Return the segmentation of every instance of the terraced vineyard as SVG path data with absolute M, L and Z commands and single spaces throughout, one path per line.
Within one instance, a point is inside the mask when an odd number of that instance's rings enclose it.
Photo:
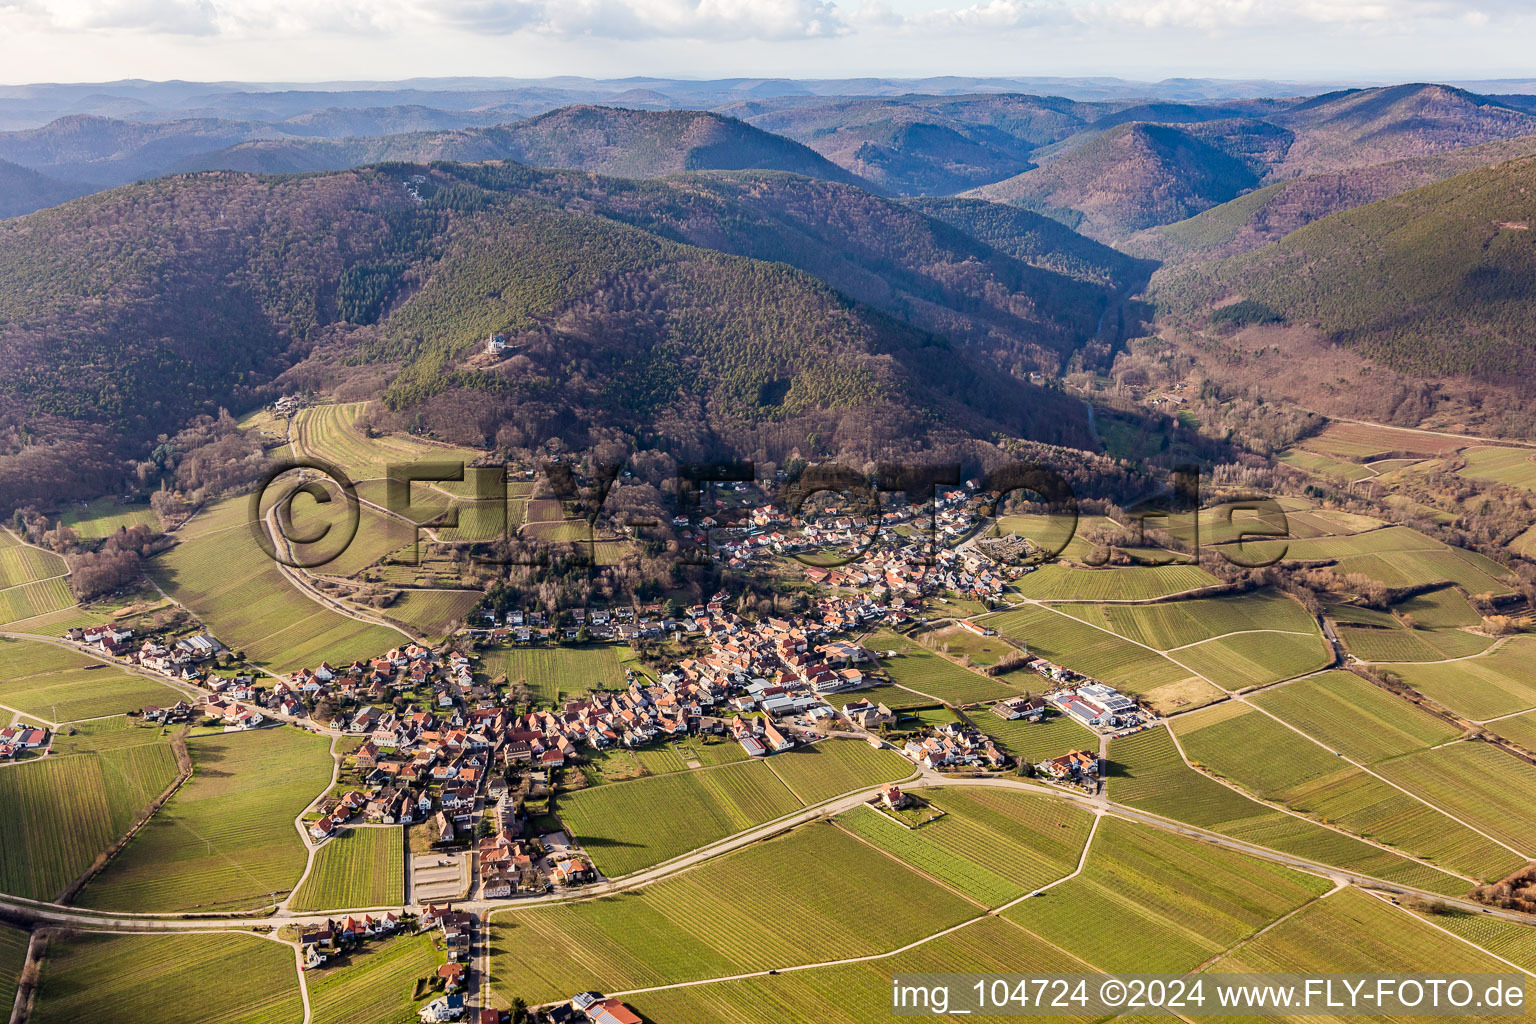
M 492 916 L 493 973 L 499 992 L 535 1003 L 602 984 L 610 991 L 860 955 L 892 949 L 977 915 L 979 908 L 828 823 L 814 823 L 634 892 L 555 907 L 500 912 Z
M 1460 735 L 1459 731 L 1443 720 L 1349 672 L 1335 671 L 1267 690 L 1251 697 L 1251 701 L 1350 757 L 1367 764 L 1447 742 Z
M 34 717 L 61 723 L 118 714 L 144 707 L 174 703 L 183 697 L 183 691 L 52 644 L 0 638 L 0 703 Z
M 298 882 L 306 857 L 293 821 L 330 780 L 331 763 L 326 738 L 286 728 L 196 737 L 188 742 L 195 766 L 193 776 L 82 893 L 80 904 L 104 910 L 161 911 L 252 909 L 284 895 Z
M 1499 879 L 1521 865 L 1519 856 L 1448 816 L 1348 764 L 1276 720 L 1245 705 L 1224 705 L 1178 718 L 1172 725 L 1191 761 L 1217 773 L 1261 797 L 1279 802 L 1312 817 L 1441 865 L 1454 872 L 1487 881 Z
M 248 501 L 235 497 L 206 509 L 183 530 L 181 543 L 148 562 L 150 576 L 175 599 L 195 612 L 222 643 L 234 650 L 241 650 L 252 660 L 281 671 L 318 665 L 322 659 L 341 664 L 385 652 L 405 638 L 399 631 L 352 620 L 317 604 L 292 586 L 247 531 Z
M 1074 870 L 1093 822 L 1085 812 L 1058 800 L 1013 791 L 953 788 L 921 790 L 920 797 L 943 816 L 910 829 L 882 812 L 863 806 L 841 815 L 836 821 L 844 828 L 987 907 L 996 908 Z
M 156 731 L 133 731 L 104 744 L 102 752 L 84 752 L 86 736 L 67 744 L 60 738 L 61 750 L 43 760 L 11 766 L 0 771 L 0 816 L 13 827 L 0 829 L 0 891 L 29 898 L 51 900 L 86 871 L 97 856 L 121 836 L 143 808 L 176 778 L 175 758 Z
M 1159 728 L 1111 742 L 1109 794 L 1114 801 L 1263 846 L 1374 877 L 1452 895 L 1462 896 L 1470 886 L 1462 879 L 1257 802 L 1186 766 L 1165 729 Z
M 1102 819 L 1083 873 L 1005 911 L 1003 916 L 1063 949 L 1078 951 L 1098 969 L 1113 972 L 1186 972 L 1332 888 L 1327 880 L 1117 819 Z
M 443 961 L 431 934 L 418 934 L 370 943 L 359 950 L 347 954 L 338 962 L 308 973 L 307 982 L 313 1011 L 312 1024 L 392 1024 L 414 1018 L 422 1004 L 411 999 L 416 979 L 433 976 Z
M 404 901 L 405 843 L 402 827 L 366 827 L 346 829 L 326 842 L 317 853 L 312 869 L 294 894 L 290 907 L 297 911 L 399 906 Z
M 614 878 L 677 857 L 694 849 L 798 809 L 802 805 L 764 761 L 757 761 L 659 776 L 578 791 L 558 800 L 560 818 L 578 837 L 600 872 Z
M 167 1020 L 200 1024 L 291 1024 L 304 1018 L 292 948 L 284 944 L 239 933 L 173 935 L 65 935 L 52 940 L 31 1019 L 38 1024 L 75 1024 L 82 1021 L 111 1021 L 115 1024 L 164 1024 Z

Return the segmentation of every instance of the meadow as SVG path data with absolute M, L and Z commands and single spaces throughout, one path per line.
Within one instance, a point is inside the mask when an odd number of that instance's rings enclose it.
M 1004 916 L 1060 948 L 1077 951 L 1097 967 L 1108 972 L 1171 973 L 1189 971 L 1287 913 L 1331 889 L 1329 881 L 1254 858 L 1117 819 L 1107 817 L 1100 822 L 1083 873 L 1005 911 Z
M 1445 664 L 1394 664 L 1386 667 L 1410 686 L 1449 709 L 1474 721 L 1481 721 L 1536 708 L 1536 637 L 1513 637 L 1485 655 Z
M 978 915 L 981 909 L 840 829 L 818 821 L 633 892 L 554 907 L 500 912 L 491 916 L 492 974 L 499 993 L 536 1003 L 592 987 L 611 991 L 883 952 Z
M 158 532 L 161 522 L 148 503 L 123 504 L 110 497 L 103 497 L 63 513 L 58 524 L 73 530 L 81 539 L 88 540 L 104 538 L 124 529 L 139 525 L 147 525 Z
M 188 744 L 194 763 L 194 775 L 81 894 L 80 904 L 102 910 L 167 911 L 250 909 L 287 894 L 298 881 L 306 860 L 303 843 L 292 822 L 329 782 L 332 763 L 326 738 L 288 727 L 193 737 Z
M 1456 815 L 1457 817 L 1521 851 L 1529 859 L 1536 858 L 1536 804 L 1530 797 L 1536 793 L 1536 767 L 1488 744 L 1477 742 L 1460 742 L 1386 761 L 1376 768 L 1385 777 Z
M 49 947 L 31 1020 L 37 1024 L 73 1024 L 80 1021 L 111 1021 L 115 1024 L 291 1024 L 304 1018 L 293 950 L 284 944 L 234 932 L 178 935 L 66 935 L 55 938 Z
M 1350 757 L 1367 764 L 1457 739 L 1459 731 L 1443 720 L 1349 672 L 1333 671 L 1254 694 L 1251 701 Z
M 1090 676 L 1138 693 L 1186 679 L 1191 674 L 1155 651 L 1131 643 L 1117 635 L 1053 610 L 1040 607 L 1026 607 L 985 617 L 982 622 L 1031 653 Z M 1038 675 L 1020 670 L 1003 677 L 1021 687 L 1033 684 L 1038 688 Z
M 205 510 L 187 525 L 180 544 L 148 561 L 149 574 L 168 594 L 194 611 L 221 643 L 278 672 L 318 665 L 323 659 L 339 665 L 380 654 L 406 639 L 400 631 L 352 620 L 316 603 L 292 586 L 249 533 L 246 498 L 233 498 Z
M 1437 864 L 1462 875 L 1486 881 L 1502 877 L 1520 865 L 1516 855 L 1441 812 L 1414 799 L 1349 764 L 1269 716 L 1244 705 L 1223 705 L 1178 718 L 1172 725 L 1189 759 L 1263 798 L 1273 800 L 1314 818 Z
M 898 686 L 907 688 L 933 700 L 957 705 L 1005 698 L 1018 694 L 1016 689 L 954 663 L 942 655 L 919 644 L 914 640 L 888 630 L 882 630 L 867 637 L 863 644 L 876 653 L 880 666 Z M 885 656 L 891 651 L 898 652 L 896 657 Z
M 1187 565 L 1081 568 L 1050 563 L 1022 577 L 1014 586 L 1023 596 L 1037 600 L 1132 601 L 1146 600 L 1217 585 L 1219 581 L 1197 566 Z
M 119 714 L 151 705 L 172 704 L 184 696 L 181 690 L 101 662 L 71 650 L 45 643 L 0 638 L 0 703 L 56 724 Z
M 920 790 L 915 794 L 943 816 L 912 829 L 881 812 L 864 805 L 837 817 L 837 824 L 977 902 L 994 909 L 1074 870 L 1092 825 L 1091 816 L 1066 802 L 1031 794 L 1000 789 L 941 788 Z
M 139 815 L 176 777 L 175 757 L 156 730 L 125 730 L 99 740 L 88 734 L 55 740 L 56 751 L 45 759 L 0 769 L 0 816 L 14 827 L 0 829 L 0 891 L 29 898 L 51 900 L 86 871 L 96 857 L 121 836 Z
M 1184 765 L 1166 729 L 1159 727 L 1111 742 L 1109 791 L 1110 799 L 1251 843 L 1389 881 L 1394 881 L 1449 895 L 1463 895 L 1469 887 L 1465 880 L 1259 803 Z
M 345 908 L 399 906 L 404 900 L 404 839 L 402 826 L 347 828 L 326 842 L 317 853 L 312 869 L 295 892 L 289 905 L 293 910 L 310 911 Z
M 911 775 L 912 764 L 889 750 L 876 750 L 861 741 L 827 740 L 807 748 L 798 748 L 763 759 L 659 775 L 580 790 L 558 798 L 558 811 L 563 822 L 579 837 L 601 873 L 614 878 L 660 863 L 762 823 L 841 794 Z
M 517 647 L 502 651 L 488 652 L 483 656 L 482 669 L 493 678 L 504 673 L 509 683 L 525 685 L 533 698 L 543 704 L 557 706 L 564 699 L 584 695 L 594 687 L 621 688 L 626 685 L 624 663 L 630 652 L 628 648 L 609 645 L 593 645 L 577 647 L 557 647 L 551 646 Z
M 421 1004 L 412 999 L 415 981 L 420 978 L 433 976 L 444 960 L 431 934 L 418 934 L 371 942 L 360 949 L 348 953 L 336 964 L 330 963 L 308 974 L 307 981 L 313 1013 L 311 1024 L 397 1024 L 401 1021 L 414 1019 Z

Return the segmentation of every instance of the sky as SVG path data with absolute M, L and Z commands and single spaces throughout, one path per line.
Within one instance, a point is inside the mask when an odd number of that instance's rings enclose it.
M 1473 79 L 1536 76 L 1536 6 L 1525 0 L 1030 0 L 0 0 L 0 82 L 102 82 L 122 78 L 298 82 L 470 75 L 528 77 L 568 74 L 595 77 L 919 77 L 933 75 L 1105 75 L 1146 80 L 1180 76 L 1342 82 Z

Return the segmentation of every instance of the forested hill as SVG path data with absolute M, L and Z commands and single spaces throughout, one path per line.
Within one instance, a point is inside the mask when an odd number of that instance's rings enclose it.
M 1246 255 L 1157 274 L 1153 294 L 1163 308 L 1198 322 L 1212 317 L 1234 323 L 1270 320 L 1316 327 L 1333 341 L 1351 347 L 1393 369 L 1429 377 L 1468 376 L 1527 394 L 1536 366 L 1536 323 L 1529 314 L 1536 291 L 1536 156 L 1469 172 L 1386 200 L 1326 217 Z
M 8 218 L 53 205 L 84 194 L 90 190 L 86 187 L 55 180 L 30 169 L 0 160 L 0 218 Z
M 534 166 L 577 169 L 630 178 L 647 178 L 695 170 L 752 168 L 783 171 L 850 183 L 860 180 L 807 147 L 726 116 L 702 111 L 657 111 L 579 106 L 559 109 L 515 124 L 359 138 L 254 140 L 188 160 L 183 169 L 229 169 L 262 173 L 285 173 L 335 170 L 382 162 L 471 161 L 511 160 Z
M 147 442 L 198 412 L 249 406 L 295 363 L 372 367 L 392 409 L 442 436 L 479 443 L 634 434 L 702 455 L 782 451 L 790 447 L 874 457 L 887 449 L 1010 436 L 1089 445 L 1079 403 L 1017 383 L 1013 374 L 1058 363 L 1089 336 L 1103 288 L 1028 265 L 942 223 L 854 188 L 783 174 L 708 175 L 644 183 L 534 171 L 517 165 L 408 165 L 280 178 L 220 172 L 173 177 L 117 189 L 0 225 L 0 504 L 102 492 L 125 454 L 141 456 Z M 492 330 L 510 334 L 515 355 L 489 366 L 475 355 Z

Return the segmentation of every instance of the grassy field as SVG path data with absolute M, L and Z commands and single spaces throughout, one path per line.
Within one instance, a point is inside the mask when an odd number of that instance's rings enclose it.
M 338 664 L 378 655 L 401 642 L 403 633 L 355 621 L 322 607 L 295 589 L 249 534 L 246 498 L 234 498 L 211 507 L 188 524 L 181 543 L 148 562 L 149 573 L 171 596 L 194 611 L 222 643 L 277 671 L 316 666 L 324 659 Z
M 36 1024 L 74 1024 L 81 1021 L 109 1021 L 120 1024 L 292 1024 L 304 1017 L 292 947 L 249 935 L 218 933 L 190 935 L 77 935 L 54 939 L 49 948 L 32 1018 Z
M 1510 592 L 1509 573 L 1505 568 L 1477 553 L 1448 546 L 1408 527 L 1394 526 L 1353 535 L 1294 540 L 1286 542 L 1257 541 L 1252 544 L 1253 551 L 1260 554 L 1277 552 L 1279 543 L 1286 545 L 1286 560 L 1337 560 L 1337 571 L 1345 573 L 1359 572 L 1390 587 L 1410 587 L 1436 583 L 1456 583 L 1472 594 Z
M 1269 716 L 1244 705 L 1223 705 L 1177 718 L 1172 725 L 1191 761 L 1232 781 L 1254 794 L 1462 874 L 1487 881 L 1501 878 L 1521 864 L 1511 852 L 1447 816 L 1354 767 Z
M 7 530 L 0 528 L 0 591 L 41 580 L 63 575 L 67 570 L 64 559 L 57 554 L 23 544 Z
M 77 736 L 56 738 L 54 753 L 44 760 L 0 769 L 0 816 L 15 827 L 0 830 L 0 891 L 37 899 L 52 899 L 89 868 L 96 855 L 116 841 L 176 776 L 175 758 L 158 730 L 127 728 L 128 719 L 117 718 L 81 728 Z
M 799 808 L 801 804 L 765 762 L 755 761 L 697 771 L 676 773 L 582 790 L 558 799 L 559 817 L 581 841 L 597 867 L 605 876 L 616 877 L 659 863 Z
M 816 822 L 631 893 L 554 907 L 496 913 L 492 918 L 492 974 L 499 994 L 538 1003 L 590 987 L 611 991 L 886 951 L 979 914 L 981 909 L 842 830 Z
M 1368 764 L 1456 739 L 1460 731 L 1435 716 L 1349 672 L 1334 671 L 1265 691 L 1250 698 L 1253 702 L 1350 757 Z
M 1459 592 L 1450 587 L 1417 595 L 1397 604 L 1396 610 L 1410 616 L 1418 626 L 1436 628 L 1448 628 L 1480 625 L 1482 617 Z
M 912 829 L 869 807 L 859 807 L 838 817 L 839 825 L 981 904 L 995 908 L 1074 870 L 1091 827 L 1091 816 L 1062 801 L 1004 789 L 924 789 L 920 795 L 932 808 L 945 814 Z
M 628 648 L 609 645 L 595 645 L 582 647 L 522 647 L 486 653 L 482 665 L 488 676 L 504 674 L 509 682 L 525 684 L 532 698 L 546 704 L 558 704 L 561 700 L 586 694 L 593 687 L 622 688 L 625 684 L 624 659 L 631 655 Z
M 290 905 L 293 910 L 312 911 L 342 908 L 399 906 L 404 900 L 404 829 L 397 827 L 348 828 L 324 844 L 318 852 L 312 869 L 295 893 Z
M 873 748 L 863 741 L 847 740 L 826 740 L 812 745 L 799 747 L 768 757 L 765 762 L 795 797 L 806 806 L 819 803 L 844 793 L 908 777 L 914 770 L 910 761 L 891 750 Z
M 1070 750 L 1097 747 L 1097 736 L 1069 716 L 1059 715 L 1037 722 L 1022 720 L 1005 720 L 986 711 L 978 710 L 970 716 L 975 725 L 1010 755 L 1033 764 L 1050 757 L 1058 756 Z
M 1536 857 L 1536 804 L 1530 797 L 1536 793 L 1536 767 L 1485 743 L 1466 742 L 1419 752 L 1384 762 L 1376 768 L 1382 775 L 1442 807 L 1481 830 L 1515 847 L 1530 857 Z
M 1217 685 L 1230 690 L 1240 690 L 1269 684 L 1325 668 L 1334 658 L 1320 634 L 1307 635 L 1267 632 L 1251 632 L 1213 639 L 1178 651 L 1172 657 Z
M 106 910 L 177 911 L 254 908 L 266 903 L 272 894 L 285 895 L 297 883 L 305 862 L 304 848 L 292 821 L 328 783 L 332 764 L 326 738 L 287 727 L 276 729 L 195 737 L 189 743 L 195 773 L 115 860 L 83 891 L 80 904 Z
M 31 933 L 0 922 L 0 992 L 15 992 L 21 970 L 25 962 Z
M 1076 951 L 1103 970 L 1114 972 L 1186 972 L 1331 888 L 1328 880 L 1113 818 L 1102 819 L 1082 874 L 1004 912 L 1004 916 L 1061 948 Z
M 1454 629 L 1408 629 L 1398 625 L 1391 628 L 1379 628 L 1339 625 L 1339 636 L 1351 653 L 1363 661 L 1382 663 L 1403 662 L 1414 663 L 1439 661 L 1470 656 L 1485 651 L 1494 643 L 1493 639 Z
M 329 503 L 320 503 L 308 494 L 297 495 L 290 504 L 291 527 L 285 531 L 293 537 L 320 537 L 310 544 L 295 544 L 295 558 L 313 572 L 331 576 L 348 577 L 405 546 L 412 540 L 413 527 L 360 505 L 355 533 L 350 530 L 349 510 L 340 487 L 326 483 Z
M 880 665 L 895 683 L 934 699 L 953 704 L 962 704 L 1008 698 L 1020 692 L 1012 687 L 963 667 L 906 637 L 888 630 L 882 630 L 865 638 L 864 645 L 877 654 Z M 890 651 L 899 652 L 897 657 L 884 656 Z
M 183 697 L 182 691 L 60 647 L 44 643 L 0 638 L 0 703 L 45 720 L 62 723 L 123 713 L 146 706 L 172 704 Z
M 883 704 L 895 712 L 905 709 L 929 707 L 935 704 L 932 699 L 893 685 L 880 685 L 856 690 L 830 694 L 827 699 L 834 706 L 840 709 L 849 703 L 866 700 L 873 704 Z
M 1469 887 L 1463 880 L 1257 802 L 1185 766 L 1165 729 L 1153 729 L 1111 742 L 1109 794 L 1112 800 L 1263 846 L 1390 881 L 1395 881 L 1450 895 L 1463 895 Z
M 1299 447 L 1341 458 L 1363 461 L 1372 461 L 1388 455 L 1403 453 L 1424 457 L 1449 454 L 1457 449 L 1462 442 L 1457 439 L 1379 425 L 1335 422 L 1325 427 L 1323 431 L 1304 440 Z
M 1196 566 L 1182 565 L 1091 568 L 1079 568 L 1053 564 L 1040 567 L 1017 582 L 1014 587 L 1026 597 L 1041 600 L 1146 600 L 1215 585 L 1220 581 Z
M 1508 715 L 1536 707 L 1536 637 L 1513 637 L 1486 655 L 1450 663 L 1417 665 L 1399 664 L 1385 666 L 1409 685 L 1453 711 L 1475 721 Z
M 0 624 L 13 623 L 69 608 L 76 603 L 65 577 L 55 577 L 0 590 Z
M 1191 674 L 1159 654 L 1074 618 L 1041 607 L 1026 607 L 986 617 L 983 621 L 1031 653 L 1093 677 L 1138 693 L 1189 678 Z M 1004 677 L 1020 686 L 1039 685 L 1039 677 L 1029 672 L 1016 672 Z
M 95 500 L 82 507 L 65 512 L 60 518 L 60 525 L 70 528 L 81 538 L 87 540 L 103 538 L 115 533 L 120 529 L 141 525 L 147 525 L 158 531 L 160 527 L 159 519 L 147 503 L 137 504 L 121 504 L 116 499 L 108 497 Z
M 1489 728 L 1499 735 L 1532 751 L 1536 751 L 1536 712 L 1529 712 L 1524 714 L 1501 720 L 1491 724 Z
M 443 961 L 443 954 L 436 949 L 431 933 L 398 937 L 382 942 L 373 942 L 345 956 L 335 965 L 330 964 L 309 973 L 307 979 L 313 1013 L 312 1024 L 394 1024 L 415 1019 L 417 1010 L 424 1004 L 412 1001 L 415 979 L 433 976 Z

